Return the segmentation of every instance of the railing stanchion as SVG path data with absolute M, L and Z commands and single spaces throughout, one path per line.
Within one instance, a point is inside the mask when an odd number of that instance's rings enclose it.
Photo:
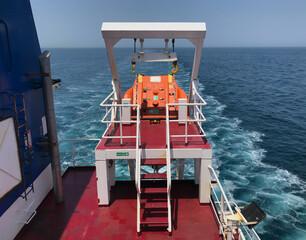
M 224 197 L 222 193 L 221 195 L 221 204 L 219 204 L 220 206 L 220 214 L 219 212 L 220 218 L 220 226 L 221 224 L 220 228 L 222 228 L 224 223 Z
M 102 139 L 91 138 L 93 139 L 64 139 L 60 141 L 59 142 L 59 149 L 61 145 L 61 144 L 65 142 L 70 142 L 71 146 L 71 151 L 60 151 L 60 154 L 67 153 L 71 153 L 71 160 L 70 158 L 68 167 L 71 166 L 76 167 L 74 166 L 78 166 L 78 163 L 76 163 L 75 158 L 75 153 L 81 153 L 79 152 L 86 153 L 93 153 L 96 151 L 92 150 L 75 150 L 75 142 L 90 142 L 95 141 L 97 142 L 101 140 Z M 65 171 L 63 171 L 63 163 L 61 162 L 62 169 L 62 173 L 61 174 L 63 175 Z M 91 163 L 87 163 L 87 165 L 92 166 L 94 165 Z M 63 160 L 61 159 L 60 159 L 61 161 Z
M 123 145 L 123 141 L 122 136 L 123 135 L 122 130 L 122 106 L 120 106 L 119 109 L 119 113 L 120 119 L 119 117 L 120 124 L 119 122 L 120 126 L 120 144 Z
M 74 152 L 74 142 L 73 141 L 71 142 L 72 148 L 72 157 L 73 163 L 73 167 L 75 167 L 75 163 Z
M 187 118 L 185 121 L 185 144 L 189 143 L 188 142 L 187 135 Z

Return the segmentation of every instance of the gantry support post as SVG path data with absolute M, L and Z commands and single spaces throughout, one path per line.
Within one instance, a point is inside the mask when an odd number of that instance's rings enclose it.
M 210 171 L 208 167 L 211 166 L 211 158 L 201 158 L 200 169 L 200 174 L 199 193 L 199 200 L 200 204 L 210 203 L 210 195 L 211 197 L 210 186 L 211 176 Z
M 49 150 L 51 161 L 55 199 L 56 203 L 60 203 L 64 201 L 64 196 L 62 182 L 61 169 L 59 149 L 57 133 L 54 104 L 53 99 L 53 93 L 51 73 L 50 58 L 51 55 L 49 51 L 44 51 L 39 57 L 40 68 L 43 75 L 42 79 L 43 83 L 43 91 L 45 111 L 46 117 L 48 134 Z

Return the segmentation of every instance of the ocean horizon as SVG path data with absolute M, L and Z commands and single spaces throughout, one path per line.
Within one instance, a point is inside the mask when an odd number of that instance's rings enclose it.
M 270 48 L 273 49 L 277 48 L 284 49 L 289 48 L 287 49 L 298 48 L 302 48 L 300 49 L 306 48 L 306 46 L 247 46 L 243 47 L 239 46 L 230 46 L 226 47 L 222 46 L 205 46 L 205 42 L 203 48 L 204 49 L 208 49 L 213 48 L 211 49 L 218 48 L 225 48 L 223 49 L 230 48 L 239 49 L 239 48 L 243 49 L 244 48 L 248 48 L 252 49 L 257 48 L 262 49 L 260 48 L 266 49 Z M 42 46 L 41 48 L 43 52 L 43 50 L 62 49 L 106 49 L 105 46 L 87 47 L 89 46 L 83 47 L 46 47 Z M 131 46 L 116 46 L 115 49 L 131 49 L 132 43 Z M 189 48 L 187 49 L 194 48 L 193 46 L 184 46 L 182 47 L 175 47 L 178 48 L 182 49 Z M 149 46 L 152 47 L 160 47 L 158 46 Z

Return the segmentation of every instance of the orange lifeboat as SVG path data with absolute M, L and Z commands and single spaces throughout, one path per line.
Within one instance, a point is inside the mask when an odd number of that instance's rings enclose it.
M 128 90 L 124 95 L 124 99 L 131 99 L 131 104 L 139 104 L 141 109 L 141 118 L 144 119 L 160 120 L 166 118 L 166 104 L 171 103 L 178 103 L 178 99 L 187 99 L 187 95 L 182 89 L 177 86 L 177 83 L 173 75 L 145 76 L 140 74 L 136 78 L 133 87 Z M 174 106 L 169 108 L 170 110 L 169 114 L 170 118 L 178 118 L 178 108 Z M 136 112 L 134 108 L 131 115 L 132 119 L 136 119 Z

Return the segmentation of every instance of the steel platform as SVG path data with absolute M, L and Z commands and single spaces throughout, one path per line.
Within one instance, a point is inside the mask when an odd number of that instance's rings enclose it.
M 215 240 L 220 239 L 216 222 L 210 204 L 200 205 L 198 198 L 198 185 L 194 185 L 194 181 L 184 180 L 177 180 L 172 181 L 173 223 L 174 228 L 172 238 L 161 227 L 157 227 L 143 230 L 141 237 L 137 237 L 136 226 L 136 194 L 135 183 L 132 181 L 117 181 L 115 186 L 111 190 L 111 201 L 109 207 L 98 207 L 97 201 L 96 176 L 94 167 L 76 167 L 68 169 L 63 177 L 63 184 L 65 195 L 65 202 L 61 204 L 55 204 L 53 191 L 51 191 L 39 207 L 37 215 L 33 219 L 18 235 L 16 239 L 42 240 L 46 239 L 101 239 L 105 240 L 109 239 L 113 240 L 134 239 L 174 239 L 179 240 L 190 239 Z
M 165 157 L 166 143 L 166 122 L 162 119 L 159 124 L 150 123 L 148 120 L 141 120 L 141 139 L 142 157 L 147 158 L 161 158 Z M 205 137 L 196 136 L 198 137 L 188 137 L 186 145 L 184 137 L 176 137 L 170 139 L 173 158 L 177 159 L 180 158 L 211 158 L 211 146 Z M 135 159 L 135 154 L 136 138 L 131 138 L 123 139 L 123 144 L 120 143 L 120 138 L 110 139 L 103 138 L 96 147 L 96 159 L 122 159 L 122 154 L 125 159 Z M 170 122 L 170 135 L 185 135 L 185 125 L 174 122 Z M 122 136 L 136 136 L 136 124 L 122 125 Z M 200 135 L 195 123 L 189 123 L 188 128 L 188 135 Z M 114 128 L 113 126 L 109 129 L 112 136 L 120 136 L 120 128 Z
M 140 146 L 144 149 L 153 149 L 166 148 L 166 124 L 165 120 L 161 120 L 159 124 L 152 123 L 148 120 L 141 120 L 141 139 L 142 145 Z M 177 149 L 178 148 L 191 148 L 212 149 L 206 138 L 198 137 L 188 137 L 188 142 L 189 143 L 185 144 L 185 137 L 179 137 L 177 138 L 171 138 L 171 148 Z M 96 149 L 97 150 L 124 149 L 135 148 L 136 140 L 134 139 L 124 139 L 124 143 L 122 146 L 120 143 L 120 139 L 119 138 L 115 139 L 103 139 L 99 144 Z M 179 124 L 174 122 L 170 122 L 170 135 L 185 135 L 185 124 Z M 122 130 L 123 136 L 129 136 L 136 135 L 136 124 L 131 124 L 129 125 L 123 125 Z M 199 133 L 195 123 L 188 123 L 188 135 L 198 135 Z M 110 131 L 114 131 L 114 136 L 120 136 L 120 132 L 118 127 L 115 131 L 113 126 Z
M 124 159 L 128 160 L 131 177 L 133 174 L 134 164 L 132 161 L 136 158 L 136 138 L 123 138 L 123 141 L 121 142 L 120 136 L 136 136 L 136 124 L 123 124 L 121 133 L 119 125 L 116 129 L 114 124 L 109 128 L 109 132 L 105 136 L 109 137 L 114 136 L 118 138 L 105 138 L 104 136 L 95 149 L 95 155 L 98 183 L 98 193 L 99 205 L 108 205 L 110 201 L 109 188 L 115 184 L 115 168 L 110 161 Z M 194 122 L 189 122 L 187 128 L 187 135 L 185 125 L 177 122 L 169 122 L 170 136 L 179 136 L 189 135 L 186 142 L 186 137 L 170 137 L 170 154 L 172 160 L 179 159 L 195 159 L 195 183 L 199 184 L 199 199 L 201 203 L 209 203 L 210 191 L 209 182 L 210 184 L 210 173 L 207 167 L 211 165 L 212 153 L 211 146 L 205 137 L 200 136 L 199 130 Z M 153 123 L 149 120 L 141 120 L 140 125 L 141 141 L 140 139 L 141 159 L 161 159 L 167 157 L 166 134 L 166 121 L 162 120 L 158 123 Z M 108 178 L 108 182 L 103 180 Z

